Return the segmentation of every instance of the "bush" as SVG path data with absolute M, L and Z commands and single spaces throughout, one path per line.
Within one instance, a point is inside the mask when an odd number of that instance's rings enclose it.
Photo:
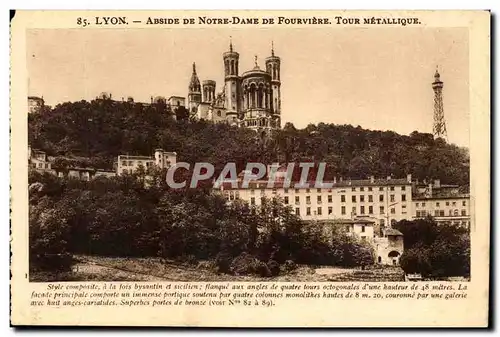
M 268 277 L 272 276 L 272 274 L 267 264 L 259 260 L 257 260 L 255 268 L 255 273 L 258 275 L 262 277 Z M 278 269 L 279 271 L 279 266 Z
M 267 262 L 267 266 L 270 272 L 271 276 L 278 276 L 280 273 L 280 267 L 279 263 L 274 260 L 270 260 Z
M 59 254 L 44 254 L 34 255 L 30 256 L 30 265 L 33 270 L 42 271 L 52 271 L 59 272 L 70 271 L 73 263 L 73 258 L 71 254 L 67 253 L 63 253 Z
M 287 273 L 288 273 L 297 269 L 297 266 L 295 262 L 291 260 L 287 260 L 281 266 L 281 268 L 282 272 Z
M 197 266 L 197 269 L 217 270 L 217 265 L 214 261 L 208 260 L 210 261 L 200 261 Z
M 197 265 L 198 261 L 198 259 L 193 255 L 183 255 L 179 257 L 176 260 L 184 265 L 188 266 L 192 266 Z
M 215 263 L 216 269 L 218 273 L 224 273 L 228 274 L 231 273 L 231 265 L 232 257 L 229 253 L 225 252 L 219 252 L 216 257 L 215 259 Z
M 230 267 L 231 272 L 236 275 L 245 275 L 256 274 L 257 266 L 260 261 L 256 257 L 246 252 L 244 252 L 232 260 Z

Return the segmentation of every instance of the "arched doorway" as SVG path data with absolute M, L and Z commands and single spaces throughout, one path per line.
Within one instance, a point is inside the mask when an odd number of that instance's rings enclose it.
M 388 253 L 389 260 L 391 260 L 393 265 L 397 265 L 399 264 L 399 260 L 400 254 L 398 251 L 392 251 Z

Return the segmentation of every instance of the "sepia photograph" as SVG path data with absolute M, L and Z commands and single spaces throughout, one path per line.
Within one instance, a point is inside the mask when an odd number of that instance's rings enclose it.
M 11 23 L 11 262 L 12 325 L 41 325 L 248 327 L 409 327 L 484 326 L 488 324 L 490 212 L 489 12 L 483 11 L 17 11 Z
M 298 43 L 287 43 L 291 31 L 234 29 L 202 30 L 101 30 L 43 29 L 27 31 L 28 103 L 30 280 L 34 282 L 65 281 L 353 281 L 469 280 L 470 272 L 471 203 L 469 189 L 469 45 L 467 28 L 347 29 L 333 32 L 315 27 L 292 31 Z

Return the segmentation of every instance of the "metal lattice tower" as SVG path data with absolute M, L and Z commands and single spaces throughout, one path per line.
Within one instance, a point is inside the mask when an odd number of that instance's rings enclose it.
M 434 112 L 433 133 L 435 138 L 443 138 L 446 142 L 447 138 L 446 124 L 445 122 L 443 104 L 443 99 L 442 95 L 443 83 L 440 79 L 440 75 L 437 68 L 434 77 L 435 81 L 431 84 L 434 91 Z

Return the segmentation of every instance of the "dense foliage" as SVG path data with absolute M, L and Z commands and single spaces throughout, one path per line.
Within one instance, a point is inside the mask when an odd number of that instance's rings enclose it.
M 38 114 L 29 115 L 29 140 L 33 147 L 43 149 L 51 156 L 88 157 L 87 164 L 111 170 L 113 162 L 119 154 L 151 155 L 156 147 L 177 152 L 179 161 L 213 163 L 217 174 L 227 162 L 236 162 L 239 170 L 243 169 L 247 162 L 288 162 L 307 161 L 327 163 L 327 177 L 340 176 L 355 178 L 365 178 L 369 175 L 403 177 L 410 173 L 417 179 L 440 179 L 442 183 L 469 185 L 469 150 L 446 143 L 440 139 L 434 140 L 431 134 L 415 132 L 408 136 L 399 135 L 391 131 L 373 131 L 349 125 L 317 124 L 299 130 L 289 123 L 268 137 L 264 137 L 250 130 L 202 121 L 189 121 L 178 111 L 171 112 L 165 105 L 157 104 L 148 106 L 126 102 L 115 102 L 108 99 L 59 104 L 52 109 L 47 109 Z
M 433 277 L 435 278 L 453 276 L 461 276 L 468 277 L 470 274 L 470 238 L 468 230 L 461 227 L 446 225 L 439 225 L 431 218 L 408 221 L 404 220 L 397 223 L 394 227 L 403 233 L 405 250 L 401 257 L 400 263 L 406 273 L 419 273 L 427 277 Z
M 253 258 L 239 259 L 251 262 L 251 269 L 256 273 L 266 276 L 275 275 L 280 265 L 288 261 L 313 265 L 324 264 L 347 266 L 365 265 L 374 262 L 369 258 L 374 254 L 357 240 L 342 233 L 334 231 L 327 236 L 317 224 L 305 224 L 278 199 L 269 199 L 256 209 L 241 201 L 228 204 L 222 196 L 206 189 L 169 189 L 159 178 L 165 172 L 156 172 L 157 183 L 145 188 L 144 177 L 139 174 L 121 176 L 110 179 L 101 177 L 90 181 L 71 179 L 60 179 L 49 174 L 31 172 L 29 177 L 30 191 L 30 246 L 31 266 L 35 269 L 64 269 L 69 267 L 67 260 L 61 261 L 59 254 L 80 254 L 114 256 L 149 257 L 149 256 L 196 261 L 201 260 L 214 260 L 223 272 L 231 272 L 237 269 L 247 270 L 249 266 L 235 267 L 234 259 L 245 254 Z M 52 265 L 44 262 L 49 258 L 53 258 Z

